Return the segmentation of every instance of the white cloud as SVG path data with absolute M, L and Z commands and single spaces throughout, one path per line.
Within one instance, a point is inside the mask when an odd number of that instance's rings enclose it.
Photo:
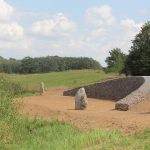
M 127 45 L 131 45 L 131 40 L 133 40 L 135 36 L 140 30 L 143 24 L 144 23 L 136 23 L 134 20 L 130 19 L 125 19 L 120 21 L 120 26 L 119 24 L 120 28 L 120 34 L 122 34 L 122 41 Z
M 86 19 L 87 23 L 92 24 L 97 26 L 101 26 L 112 25 L 115 21 L 116 20 L 115 16 L 112 15 L 112 11 L 110 6 L 106 5 L 102 5 L 104 6 L 92 7 L 88 9 L 87 10 L 86 15 Z
M 50 19 L 46 19 L 42 21 L 38 21 L 32 24 L 32 32 L 37 35 L 50 36 L 54 36 L 54 35 L 56 36 L 57 34 L 62 35 L 66 35 L 68 34 L 76 31 L 76 23 L 70 20 L 62 13 L 58 13 L 58 14 L 54 16 Z
M 107 6 L 102 6 L 98 7 L 93 7 L 88 9 L 88 11 L 91 10 L 87 17 L 91 16 L 96 16 L 94 19 L 94 17 L 90 20 L 89 18 L 89 23 L 94 24 L 93 28 L 90 28 L 88 32 L 87 33 L 86 37 L 88 37 L 88 44 L 86 49 L 89 49 L 88 53 L 93 57 L 98 60 L 103 64 L 101 65 L 105 65 L 105 63 L 104 61 L 108 55 L 110 50 L 117 47 L 122 49 L 123 52 L 127 54 L 132 44 L 132 41 L 137 33 L 139 32 L 141 27 L 143 23 L 138 23 L 131 19 L 124 19 L 120 20 L 115 17 L 111 12 L 111 8 Z M 105 19 L 99 19 L 101 20 L 104 22 L 103 23 L 99 22 L 99 20 L 98 18 L 106 18 L 114 18 L 111 24 L 106 22 L 109 20 L 109 19 L 105 21 Z M 102 10 L 98 13 L 101 14 L 106 14 L 108 15 L 101 17 L 97 17 L 99 16 L 94 13 L 99 11 L 97 10 Z M 102 8 L 104 9 L 99 9 Z M 107 10 L 106 12 L 104 11 Z M 108 12 L 110 13 L 105 13 Z
M 0 20 L 6 20 L 10 19 L 14 11 L 14 8 L 10 5 L 5 2 L 5 0 L 0 0 Z
M 20 16 L 18 17 L 25 19 L 21 22 L 26 22 L 26 26 L 21 26 L 19 22 L 20 20 L 14 21 L 15 15 L 17 16 L 16 12 L 13 7 L 8 4 L 3 0 L 0 0 L 0 55 L 7 57 L 12 57 L 19 58 L 27 56 L 34 56 L 32 57 L 41 56 L 51 55 L 68 56 L 81 56 L 92 57 L 98 60 L 102 65 L 106 65 L 104 61 L 108 54 L 111 49 L 118 47 L 122 49 L 126 54 L 129 49 L 131 45 L 131 41 L 134 37 L 139 31 L 142 24 L 135 21 L 131 19 L 124 19 L 120 20 L 115 16 L 113 15 L 111 7 L 107 5 L 91 7 L 87 9 L 86 14 L 86 24 L 84 24 L 84 29 L 77 28 L 77 23 L 66 16 L 62 13 L 58 13 L 55 15 L 51 16 L 51 14 L 41 15 L 39 16 L 38 14 L 29 12 L 27 13 L 19 12 Z
M 24 30 L 22 26 L 21 26 L 17 23 L 8 23 L 10 24 L 6 23 L 0 23 L 0 39 L 7 40 L 17 40 L 23 38 L 24 34 Z
M 125 20 L 121 20 L 121 26 L 124 28 L 133 30 L 131 29 L 138 30 L 141 28 L 142 23 L 135 23 L 135 21 L 131 19 L 123 19 Z

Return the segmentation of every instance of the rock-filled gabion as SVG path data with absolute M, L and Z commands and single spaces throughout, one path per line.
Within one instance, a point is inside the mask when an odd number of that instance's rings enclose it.
M 146 95 L 149 94 L 150 90 L 150 77 L 146 77 L 134 76 L 135 77 L 130 77 L 113 79 L 109 80 L 100 83 L 90 84 L 92 85 L 82 86 L 84 87 L 88 98 L 94 98 L 101 99 L 112 100 L 117 101 L 115 107 L 118 110 L 123 110 L 125 111 L 132 107 L 134 105 L 143 100 Z M 73 89 L 65 91 L 64 91 L 63 95 L 66 96 L 75 96 L 76 92 L 82 87 L 78 87 L 78 88 Z
M 143 77 L 145 80 L 145 82 L 136 90 L 124 98 L 120 100 L 117 103 L 116 101 L 115 108 L 115 109 L 125 111 L 129 110 L 131 107 L 144 100 L 147 95 L 150 94 L 150 76 Z
M 89 85 L 85 86 L 81 86 L 84 87 L 88 98 L 104 99 L 108 100 L 112 100 L 117 101 L 125 97 L 131 93 L 132 92 L 139 88 L 144 82 L 145 81 L 143 77 L 128 77 L 124 78 L 118 78 L 109 80 L 102 82 Z M 68 90 L 63 92 L 63 95 L 66 96 L 75 96 L 76 92 L 82 87 L 78 87 L 78 88 Z
M 86 109 L 88 104 L 87 97 L 86 93 L 84 88 L 80 88 L 77 92 L 75 96 L 75 109 L 77 110 L 81 110 Z

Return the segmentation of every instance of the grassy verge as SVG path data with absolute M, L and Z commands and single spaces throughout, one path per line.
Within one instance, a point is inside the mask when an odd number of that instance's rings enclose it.
M 38 120 L 28 120 L 23 119 L 18 127 L 16 136 L 11 147 L 11 150 L 65 150 L 135 150 L 133 149 L 140 150 L 149 150 L 150 144 L 149 139 L 150 141 L 150 130 L 146 130 L 143 134 L 125 135 L 118 131 L 94 130 L 96 131 L 86 132 L 82 131 L 68 124 L 62 122 L 58 122 L 56 121 L 50 122 Z
M 16 116 L 17 112 L 16 114 L 17 109 L 17 105 L 14 105 L 14 101 L 13 100 L 14 96 L 18 96 L 22 94 L 23 92 L 23 90 L 20 85 L 15 83 L 9 82 L 10 81 L 6 78 L 2 76 L 0 78 L 0 150 L 4 150 L 9 148 L 9 146 L 13 140 L 14 134 L 15 134 L 14 130 L 18 121 Z

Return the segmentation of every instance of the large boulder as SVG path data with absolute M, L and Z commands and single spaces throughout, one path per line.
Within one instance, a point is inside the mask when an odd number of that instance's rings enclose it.
M 45 87 L 44 82 L 41 82 L 40 85 L 40 95 L 43 95 L 45 92 Z
M 75 109 L 77 110 L 81 110 L 86 109 L 88 104 L 87 97 L 86 93 L 84 88 L 80 88 L 77 92 L 75 96 Z

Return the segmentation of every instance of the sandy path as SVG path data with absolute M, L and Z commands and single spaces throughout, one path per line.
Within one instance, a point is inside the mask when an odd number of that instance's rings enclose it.
M 102 128 L 109 129 L 120 129 L 128 133 L 128 132 L 141 131 L 148 127 L 150 127 L 150 102 L 148 101 L 140 104 L 133 108 L 132 110 L 124 112 L 114 110 L 115 102 L 113 101 L 108 100 L 104 100 L 88 99 L 89 101 L 89 105 L 87 109 L 85 110 L 74 110 L 74 97 L 62 96 L 63 90 L 61 89 L 56 89 L 52 90 L 48 90 L 44 96 L 38 96 L 26 97 L 22 99 L 23 108 L 22 106 L 21 112 L 24 114 L 41 117 L 45 119 L 57 119 L 62 121 L 66 121 L 72 123 L 78 127 L 85 129 L 98 129 Z

